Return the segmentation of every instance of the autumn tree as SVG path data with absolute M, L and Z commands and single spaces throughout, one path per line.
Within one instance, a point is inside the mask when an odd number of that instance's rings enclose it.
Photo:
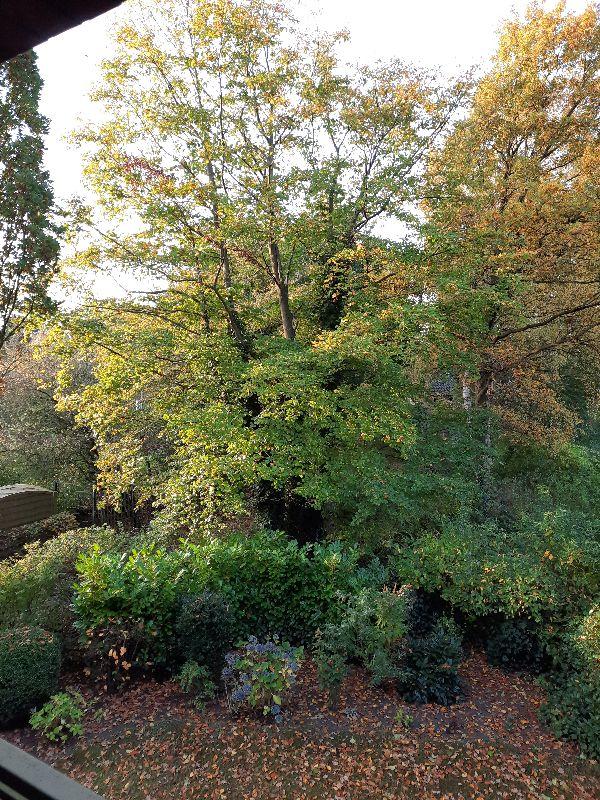
M 43 165 L 44 136 L 47 131 L 47 122 L 38 109 L 41 84 L 35 53 L 29 52 L 0 65 L 0 354 L 11 337 L 22 330 L 33 314 L 49 307 L 48 288 L 56 269 L 58 252 L 57 229 L 53 221 L 53 197 L 49 176 Z
M 62 508 L 79 508 L 89 504 L 95 473 L 95 453 L 93 440 L 88 429 L 76 425 L 73 413 L 57 411 L 55 396 L 57 364 L 50 356 L 36 357 L 36 339 L 27 343 L 16 335 L 6 346 L 4 385 L 0 406 L 0 484 L 23 483 L 37 484 L 52 488 L 55 482 L 59 484 L 59 500 Z M 84 385 L 91 379 L 88 365 L 79 361 L 72 371 L 79 384 Z
M 63 402 L 94 430 L 99 444 L 101 481 L 116 494 L 134 483 L 144 497 L 159 495 L 162 503 L 214 525 L 221 515 L 239 513 L 262 496 L 289 516 L 298 505 L 359 526 L 406 503 L 399 474 L 385 468 L 391 458 L 402 460 L 413 437 L 410 401 L 447 354 L 438 345 L 434 307 L 415 303 L 409 256 L 415 245 L 376 236 L 375 224 L 384 219 L 404 230 L 414 226 L 414 205 L 422 186 L 426 153 L 447 128 L 465 89 L 445 86 L 399 61 L 363 69 L 346 69 L 337 54 L 345 38 L 303 34 L 283 5 L 255 0 L 200 0 L 188 3 L 139 3 L 117 35 L 115 57 L 106 62 L 95 98 L 102 107 L 101 122 L 90 124 L 76 136 L 86 154 L 87 175 L 99 201 L 94 209 L 79 208 L 78 220 L 90 246 L 79 248 L 73 259 L 77 268 L 130 269 L 156 283 L 121 303 L 88 301 L 78 312 L 59 321 L 69 332 L 55 341 L 66 353 L 80 347 L 95 363 L 95 384 L 70 394 L 68 368 L 63 376 Z
M 505 26 L 490 70 L 477 84 L 471 111 L 431 161 L 427 201 L 431 290 L 439 299 L 440 309 L 472 358 L 472 368 L 464 375 L 465 402 L 498 409 L 507 428 L 523 437 L 568 437 L 577 419 L 566 389 L 576 380 L 593 408 L 598 395 L 598 355 L 600 324 L 600 126 L 600 18 L 592 6 L 579 15 L 567 13 L 562 3 L 551 12 L 534 3 L 523 20 L 514 19 Z

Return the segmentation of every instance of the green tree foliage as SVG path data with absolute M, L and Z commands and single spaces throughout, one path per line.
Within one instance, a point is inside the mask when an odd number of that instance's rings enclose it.
M 123 301 L 93 302 L 58 321 L 48 340 L 65 364 L 59 379 L 60 404 L 95 434 L 101 486 L 114 501 L 131 487 L 184 528 L 210 532 L 256 513 L 291 533 L 315 536 L 332 530 L 376 548 L 463 519 L 515 527 L 523 511 L 578 505 L 573 482 L 554 479 L 568 459 L 593 464 L 589 435 L 596 415 L 597 249 L 597 12 L 531 11 L 506 26 L 490 69 L 477 82 L 448 85 L 397 61 L 355 70 L 343 66 L 344 36 L 303 35 L 285 6 L 260 0 L 199 0 L 185 5 L 141 0 L 118 33 L 95 96 L 103 115 L 77 133 L 98 204 L 77 209 L 75 224 L 88 233 L 72 262 L 75 269 L 130 269 L 155 287 Z M 73 379 L 73 356 L 88 358 L 94 377 L 86 386 Z M 598 493 L 594 466 L 585 477 L 588 506 Z M 548 466 L 531 475 L 523 465 L 537 461 Z
M 28 52 L 0 65 L 0 181 L 2 188 L 0 195 L 0 356 L 9 339 L 22 330 L 32 315 L 51 306 L 47 291 L 56 269 L 58 252 L 57 229 L 52 219 L 53 199 L 49 176 L 43 165 L 43 137 L 47 130 L 47 122 L 38 111 L 41 82 L 34 52 Z
M 27 483 L 53 488 L 56 481 L 59 485 L 58 501 L 60 510 L 88 507 L 95 475 L 94 460 L 94 443 L 88 429 L 76 426 L 73 414 L 57 410 L 54 397 L 56 362 L 48 356 L 36 358 L 35 343 L 26 343 L 15 337 L 5 348 L 5 367 L 3 391 L 0 406 L 0 484 Z M 86 367 L 80 364 L 81 380 L 85 380 Z
M 422 177 L 425 154 L 446 128 L 463 88 L 444 89 L 428 76 L 395 61 L 373 69 L 345 70 L 336 52 L 342 37 L 307 39 L 279 3 L 218 1 L 141 5 L 117 36 L 115 58 L 107 62 L 95 98 L 103 107 L 103 123 L 87 126 L 77 137 L 87 153 L 87 172 L 98 197 L 100 213 L 79 208 L 78 221 L 94 232 L 93 245 L 76 256 L 79 267 L 130 268 L 161 282 L 140 300 L 99 304 L 64 321 L 70 333 L 56 345 L 66 353 L 85 350 L 94 365 L 95 383 L 74 393 L 65 370 L 63 404 L 93 429 L 98 441 L 101 481 L 113 496 L 131 485 L 185 521 L 209 528 L 248 510 L 256 493 L 278 500 L 286 513 L 301 504 L 359 533 L 387 523 L 409 503 L 403 490 L 402 467 L 414 439 L 413 405 L 432 374 L 455 355 L 431 304 L 416 302 L 408 269 L 413 245 L 378 239 L 373 228 L 380 219 L 408 225 Z

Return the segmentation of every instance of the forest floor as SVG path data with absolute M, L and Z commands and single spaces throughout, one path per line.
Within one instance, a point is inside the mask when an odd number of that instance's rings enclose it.
M 543 699 L 543 692 L 531 678 L 505 674 L 489 666 L 481 655 L 473 654 L 460 668 L 466 696 L 457 704 L 448 708 L 431 705 L 417 706 L 404 703 L 395 692 L 372 688 L 359 669 L 346 680 L 338 708 L 332 712 L 316 683 L 313 664 L 305 663 L 284 721 L 281 725 L 258 718 L 232 715 L 222 703 L 214 702 L 199 712 L 173 682 L 139 684 L 123 694 L 99 699 L 83 738 L 64 746 L 54 746 L 26 727 L 3 734 L 13 742 L 111 800 L 215 799 L 304 800 L 498 800 L 502 798 L 573 799 L 597 800 L 600 796 L 600 765 L 580 757 L 576 747 L 556 740 L 537 720 L 536 711 Z M 399 708 L 414 717 L 408 729 L 395 720 Z

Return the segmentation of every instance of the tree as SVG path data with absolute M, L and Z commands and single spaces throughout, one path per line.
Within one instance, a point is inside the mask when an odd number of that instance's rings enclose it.
M 252 0 L 202 0 L 156 4 L 140 3 L 117 37 L 117 53 L 105 66 L 95 97 L 102 105 L 102 123 L 89 124 L 77 137 L 87 152 L 87 173 L 100 201 L 97 209 L 79 211 L 93 244 L 77 253 L 75 261 L 81 268 L 129 268 L 161 280 L 154 289 L 121 303 L 93 303 L 60 321 L 69 330 L 56 344 L 68 354 L 81 347 L 95 363 L 95 384 L 71 394 L 66 373 L 63 401 L 96 433 L 102 482 L 115 496 L 134 483 L 142 497 L 156 497 L 187 520 L 215 521 L 241 512 L 265 498 L 288 518 L 298 506 L 360 527 L 406 503 L 400 472 L 386 469 L 390 459 L 403 460 L 412 437 L 411 400 L 438 365 L 432 354 L 438 328 L 431 307 L 414 303 L 407 262 L 413 246 L 375 236 L 374 225 L 383 218 L 411 226 L 427 151 L 446 128 L 462 94 L 397 61 L 364 70 L 344 70 L 336 54 L 341 37 L 307 39 L 282 5 Z
M 17 335 L 6 345 L 7 365 L 0 407 L 0 484 L 21 483 L 39 484 L 51 488 L 56 481 L 60 488 L 59 501 L 62 508 L 78 508 L 88 505 L 95 474 L 94 444 L 89 430 L 76 426 L 73 415 L 58 411 L 53 395 L 56 385 L 57 364 L 49 356 L 37 357 L 35 344 L 24 342 Z M 82 386 L 90 380 L 89 368 L 81 361 L 72 368 Z
M 522 437 L 569 438 L 578 419 L 567 388 L 576 380 L 592 408 L 598 396 L 600 313 L 600 18 L 593 6 L 577 16 L 566 12 L 563 3 L 551 12 L 534 3 L 523 20 L 516 19 L 506 24 L 490 71 L 478 83 L 470 113 L 431 161 L 427 209 L 429 220 L 430 291 L 439 299 L 439 308 L 474 359 L 470 374 L 464 377 L 466 398 L 499 411 L 507 429 Z
M 8 341 L 23 329 L 32 315 L 50 307 L 48 288 L 56 269 L 59 249 L 57 238 L 58 230 L 52 219 L 53 199 L 49 176 L 43 165 L 43 137 L 47 130 L 47 123 L 38 110 L 41 82 L 34 52 L 29 52 L 0 65 L 0 356 Z

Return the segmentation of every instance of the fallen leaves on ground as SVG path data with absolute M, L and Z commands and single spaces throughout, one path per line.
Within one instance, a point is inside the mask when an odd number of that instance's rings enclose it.
M 357 670 L 346 681 L 337 710 L 328 709 L 325 696 L 318 688 L 313 664 L 306 662 L 282 725 L 249 716 L 235 717 L 217 701 L 199 712 L 174 683 L 144 683 L 121 695 L 101 698 L 99 715 L 87 724 L 85 738 L 59 749 L 27 729 L 10 732 L 9 739 L 111 800 L 215 799 L 306 800 L 492 800 L 529 798 L 539 800 L 599 800 L 600 766 L 580 757 L 575 747 L 558 741 L 537 721 L 536 711 L 544 696 L 531 678 L 509 675 L 491 667 L 476 653 L 460 669 L 466 692 L 462 702 L 447 708 L 432 705 L 409 706 L 394 691 L 371 688 L 365 674 Z M 415 719 L 408 729 L 394 721 L 399 708 Z

